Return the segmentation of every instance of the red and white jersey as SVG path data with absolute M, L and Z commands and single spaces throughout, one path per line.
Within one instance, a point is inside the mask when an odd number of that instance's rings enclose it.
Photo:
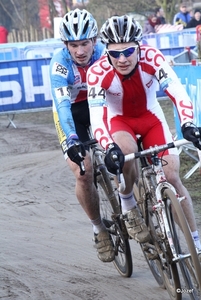
M 137 118 L 145 116 L 149 111 L 159 119 L 164 120 L 164 116 L 160 106 L 156 97 L 156 93 L 160 87 L 170 98 L 177 108 L 181 123 L 189 122 L 193 122 L 193 109 L 191 101 L 185 89 L 180 82 L 177 76 L 160 51 L 152 47 L 143 44 L 140 48 L 140 56 L 138 66 L 133 74 L 128 78 L 118 73 L 109 62 L 107 56 L 103 56 L 90 67 L 87 73 L 88 96 L 91 124 L 94 136 L 100 143 L 105 148 L 107 144 L 113 142 L 109 132 L 111 119 L 116 116 L 122 116 L 130 118 Z

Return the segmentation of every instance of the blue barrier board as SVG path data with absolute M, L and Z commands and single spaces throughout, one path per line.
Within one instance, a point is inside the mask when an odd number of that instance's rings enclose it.
M 49 70 L 50 58 L 48 59 L 37 59 L 17 61 L 1 62 L 0 65 L 0 112 L 13 111 L 28 109 L 32 108 L 50 107 L 52 104 L 52 100 L 50 88 L 49 75 Z

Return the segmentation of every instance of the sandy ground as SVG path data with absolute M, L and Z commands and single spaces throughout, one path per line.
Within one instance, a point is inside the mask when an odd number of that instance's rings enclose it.
M 130 241 L 133 258 L 133 273 L 131 278 L 124 278 L 120 276 L 112 263 L 103 263 L 97 258 L 92 239 L 92 229 L 87 217 L 83 212 L 74 195 L 74 178 L 68 169 L 61 152 L 53 124 L 51 112 L 41 112 L 30 114 L 16 115 L 14 121 L 17 128 L 11 126 L 7 129 L 8 121 L 6 116 L 0 116 L 0 299 L 5 300 L 96 300 L 142 300 L 146 299 L 153 300 L 169 299 L 167 291 L 159 288 L 148 267 L 139 246 L 135 241 Z M 183 299 L 188 299 L 185 294 Z

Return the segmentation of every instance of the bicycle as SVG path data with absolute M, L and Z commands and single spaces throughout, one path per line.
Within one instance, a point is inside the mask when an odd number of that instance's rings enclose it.
M 138 141 L 139 152 L 125 155 L 125 161 L 136 159 L 140 159 L 140 177 L 138 181 L 134 186 L 134 192 L 140 209 L 149 230 L 152 239 L 148 242 L 140 245 L 146 260 L 153 275 L 160 287 L 166 288 L 172 300 L 177 300 L 182 299 L 182 293 L 188 293 L 191 299 L 201 299 L 201 268 L 199 258 L 201 251 L 197 251 L 191 234 L 190 229 L 184 214 L 181 203 L 184 198 L 179 196 L 176 192 L 175 188 L 167 181 L 163 170 L 164 160 L 158 157 L 158 153 L 168 149 L 184 145 L 191 142 L 184 139 L 163 145 L 151 147 L 145 150 L 142 149 L 141 140 Z M 125 184 L 121 173 L 120 187 L 120 191 L 124 190 Z M 151 162 L 146 159 L 149 157 Z
M 84 143 L 84 144 L 90 147 L 94 173 L 94 182 L 96 187 L 99 194 L 100 207 L 100 211 L 102 219 L 112 239 L 115 251 L 115 258 L 113 262 L 117 270 L 121 276 L 126 277 L 131 277 L 133 270 L 132 258 L 129 241 L 129 237 L 124 223 L 121 208 L 121 204 L 120 199 L 118 195 L 117 186 L 115 182 L 114 177 L 108 172 L 104 162 L 105 151 L 100 147 L 95 139 L 92 139 Z M 81 174 L 84 174 L 84 164 L 80 164 Z

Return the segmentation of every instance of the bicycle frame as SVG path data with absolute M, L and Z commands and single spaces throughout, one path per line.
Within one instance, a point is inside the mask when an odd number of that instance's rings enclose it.
M 177 262 L 182 259 L 184 259 L 191 256 L 190 255 L 190 254 L 181 255 L 181 253 L 178 257 L 173 241 L 173 239 L 168 222 L 165 209 L 165 205 L 164 201 L 161 196 L 162 195 L 162 191 L 166 188 L 168 188 L 172 190 L 179 202 L 186 198 L 184 197 L 179 197 L 179 196 L 176 192 L 175 188 L 169 183 L 167 181 L 163 168 L 161 161 L 156 153 L 155 152 L 152 156 L 151 161 L 152 159 L 152 164 L 146 167 L 142 168 L 142 178 L 146 180 L 146 183 L 150 193 L 152 193 L 153 196 L 156 200 L 156 204 L 151 208 L 158 213 L 158 218 L 162 234 L 162 238 L 165 238 L 165 233 L 167 237 L 173 257 L 173 261 Z M 152 187 L 150 183 L 150 177 L 153 176 L 156 180 L 156 187 L 153 195 L 152 188 Z M 163 259 L 161 256 L 161 260 L 163 261 Z
M 162 189 L 168 188 L 172 190 L 179 202 L 181 202 L 184 198 L 179 196 L 176 192 L 175 188 L 171 184 L 167 182 L 164 172 L 162 164 L 158 157 L 158 153 L 168 149 L 182 146 L 191 143 L 187 140 L 183 139 L 181 140 L 175 141 L 167 144 L 151 147 L 148 149 L 126 155 L 125 157 L 125 161 L 128 161 L 139 158 L 142 159 L 146 157 L 151 156 L 152 160 L 152 164 L 150 165 L 147 164 L 142 168 L 143 176 L 147 181 L 147 186 L 152 195 L 156 200 L 156 205 L 154 205 L 153 209 L 158 211 L 158 215 L 160 219 L 160 223 L 163 234 L 167 233 L 168 240 L 170 244 L 170 248 L 174 257 L 173 260 L 177 262 L 178 261 L 185 258 L 190 256 L 190 254 L 177 256 L 176 253 L 175 248 L 173 244 L 172 237 L 170 233 L 170 229 L 168 224 L 165 210 L 165 206 L 161 196 Z M 148 179 L 152 174 L 156 179 L 156 184 L 157 186 L 153 193 L 151 189 L 151 185 Z M 125 183 L 124 178 L 122 173 L 120 176 L 121 181 L 119 187 L 119 191 L 123 191 L 125 188 Z
M 180 203 L 186 197 L 180 197 L 173 186 L 169 183 L 168 183 L 163 170 L 162 160 L 158 158 L 158 153 L 168 149 L 178 147 L 190 143 L 189 141 L 183 139 L 181 140 L 158 146 L 151 147 L 143 151 L 140 147 L 138 152 L 125 155 L 125 161 L 136 159 L 140 159 L 141 163 L 141 174 L 139 182 L 140 186 L 145 188 L 140 195 L 136 195 L 136 199 L 142 200 L 137 196 L 141 196 L 144 202 L 138 202 L 142 204 L 143 214 L 148 226 L 149 226 L 149 217 L 152 209 L 154 211 L 153 216 L 155 215 L 158 226 L 154 228 L 152 222 L 149 230 L 153 230 L 153 240 L 157 252 L 165 271 L 167 265 L 170 265 L 174 273 L 175 287 L 179 287 L 179 279 L 175 264 L 179 263 L 186 284 L 191 287 L 195 283 L 201 286 L 201 270 L 198 256 L 201 252 L 196 249 L 191 233 L 189 225 L 186 219 Z M 186 251 L 180 248 L 180 243 L 177 242 L 177 234 L 175 231 L 175 223 L 180 229 L 181 233 L 186 241 Z M 154 253 L 148 251 L 146 255 L 149 260 L 149 253 L 151 260 L 156 258 Z M 172 291 L 172 282 L 167 278 L 168 291 Z M 158 283 L 162 284 L 157 272 L 158 271 L 153 271 L 156 279 Z M 120 192 L 123 192 L 125 185 L 124 180 L 122 185 L 121 181 L 119 187 Z M 193 261 L 194 267 L 188 266 L 186 259 Z M 148 243 L 144 249 L 154 249 L 151 244 Z M 151 158 L 151 163 L 149 164 L 146 159 L 147 157 Z M 172 222 L 170 219 L 171 215 L 175 217 Z M 173 213 L 169 213 L 167 212 L 173 208 Z M 151 201 L 146 202 L 150 196 Z M 197 285 L 196 287 L 195 294 L 197 293 Z M 166 252 L 166 244 L 168 247 Z M 122 174 L 121 179 L 124 179 Z M 155 234 L 157 239 L 154 238 Z M 170 204 L 172 206 L 168 208 Z

